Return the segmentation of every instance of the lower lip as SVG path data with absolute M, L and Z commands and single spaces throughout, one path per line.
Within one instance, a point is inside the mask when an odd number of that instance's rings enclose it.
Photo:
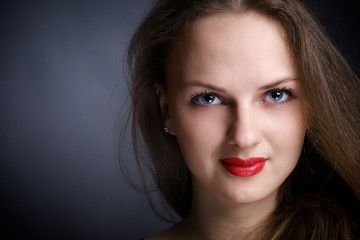
M 228 158 L 224 159 L 220 159 L 222 165 L 225 170 L 231 174 L 235 176 L 242 177 L 250 177 L 255 175 L 260 172 L 263 168 L 266 162 L 266 158 L 250 158 L 245 160 L 238 158 Z

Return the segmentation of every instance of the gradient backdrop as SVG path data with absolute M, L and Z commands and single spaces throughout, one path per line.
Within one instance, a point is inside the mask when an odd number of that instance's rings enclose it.
M 132 240 L 151 235 L 170 225 L 156 218 L 142 193 L 137 192 L 120 177 L 117 168 L 114 135 L 116 119 L 123 114 L 119 109 L 125 98 L 121 65 L 124 48 L 135 26 L 145 11 L 149 9 L 151 0 L 87 0 L 29 0 L 9 0 L 0 2 L 0 196 L 1 236 L 11 239 L 125 239 Z M 359 7 L 354 6 L 357 1 L 339 1 L 313 0 L 311 2 L 322 21 L 358 74 L 360 69 Z

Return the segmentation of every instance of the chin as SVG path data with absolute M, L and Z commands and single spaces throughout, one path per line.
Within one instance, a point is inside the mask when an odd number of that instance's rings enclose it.
M 249 186 L 248 188 L 244 188 L 238 189 L 235 191 L 228 192 L 226 200 L 230 203 L 242 205 L 247 204 L 251 204 L 264 202 L 271 203 L 271 202 L 276 203 L 277 199 L 278 192 L 277 190 L 270 192 L 265 189 L 261 189 Z

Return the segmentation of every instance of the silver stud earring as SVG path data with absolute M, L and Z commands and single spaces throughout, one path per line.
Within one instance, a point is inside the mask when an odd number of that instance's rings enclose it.
M 169 128 L 168 127 L 164 127 L 164 130 L 167 134 L 169 132 Z

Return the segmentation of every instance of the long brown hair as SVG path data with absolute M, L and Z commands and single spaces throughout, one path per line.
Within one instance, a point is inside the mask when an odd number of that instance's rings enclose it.
M 263 227 L 264 239 L 351 239 L 360 232 L 356 224 L 360 224 L 360 108 L 359 81 L 337 49 L 333 45 L 317 20 L 315 15 L 304 1 L 298 0 L 168 0 L 158 2 L 143 20 L 134 34 L 128 49 L 127 59 L 128 81 L 131 99 L 130 117 L 132 125 L 131 131 L 135 157 L 143 180 L 143 166 L 148 166 L 154 180 L 167 203 L 182 219 L 189 215 L 191 204 L 191 175 L 183 160 L 175 137 L 164 133 L 159 104 L 154 83 L 161 82 L 166 89 L 165 73 L 167 65 L 167 56 L 178 35 L 183 28 L 197 19 L 214 13 L 227 13 L 242 14 L 248 11 L 255 11 L 278 22 L 284 29 L 291 52 L 296 64 L 301 93 L 302 108 L 308 117 L 309 123 L 303 149 L 298 165 L 282 186 L 282 200 L 270 219 Z

